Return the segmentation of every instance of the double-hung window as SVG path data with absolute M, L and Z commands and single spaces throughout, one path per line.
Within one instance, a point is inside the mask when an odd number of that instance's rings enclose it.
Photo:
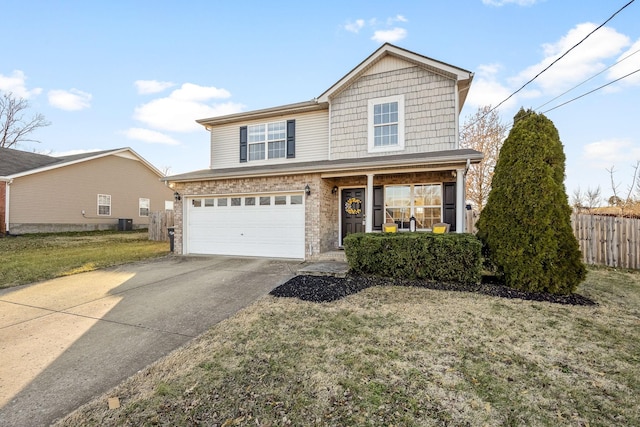
M 286 121 L 247 126 L 248 138 L 248 160 L 251 161 L 278 158 L 284 158 L 286 155 Z
M 99 216 L 111 216 L 111 195 L 102 194 L 98 194 L 97 205 L 97 212 Z
M 149 216 L 150 206 L 150 199 L 146 198 L 139 198 L 139 216 L 142 217 L 147 217 Z
M 404 95 L 399 95 L 369 100 L 368 105 L 368 144 L 369 152 L 391 151 L 395 151 L 404 149 Z

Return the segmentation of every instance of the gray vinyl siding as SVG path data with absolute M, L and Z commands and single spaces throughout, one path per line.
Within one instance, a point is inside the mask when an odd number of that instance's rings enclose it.
M 366 74 L 354 82 L 331 100 L 331 160 L 376 156 L 450 150 L 456 148 L 455 81 L 416 66 L 399 68 L 372 74 Z M 367 119 L 368 99 L 404 95 L 405 105 L 405 150 L 372 154 L 368 153 L 368 141 L 367 137 L 368 127 Z
M 150 198 L 150 211 L 165 211 L 165 201 L 173 200 L 173 191 L 160 181 L 160 177 L 139 161 L 113 155 L 16 178 L 10 186 L 10 224 L 83 224 L 92 225 L 103 224 L 116 225 L 119 218 L 131 218 L 134 226 L 147 226 L 149 217 L 139 217 L 139 198 Z M 111 195 L 111 216 L 97 216 L 98 193 Z M 85 217 L 81 216 L 84 209 Z
M 328 110 L 321 110 L 312 112 L 249 121 L 217 126 L 211 130 L 211 168 L 215 170 L 228 168 L 254 166 L 262 164 L 272 164 L 328 160 Z M 243 126 L 280 121 L 292 120 L 296 119 L 295 158 L 289 159 L 284 158 L 240 163 L 239 158 L 239 128 Z

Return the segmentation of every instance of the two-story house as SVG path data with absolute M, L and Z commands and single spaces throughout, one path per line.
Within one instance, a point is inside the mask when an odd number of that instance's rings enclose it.
M 465 207 L 464 181 L 468 166 L 483 159 L 480 152 L 459 147 L 459 116 L 471 84 L 473 73 L 386 43 L 319 96 L 310 101 L 253 111 L 198 120 L 211 134 L 211 168 L 166 178 L 176 191 L 176 252 L 184 254 L 218 254 L 312 259 L 324 252 L 337 250 L 348 233 L 381 231 L 384 223 L 396 223 L 400 232 L 408 231 L 413 216 L 417 231 L 429 231 L 434 223 L 445 222 L 451 224 L 450 231 L 464 231 Z

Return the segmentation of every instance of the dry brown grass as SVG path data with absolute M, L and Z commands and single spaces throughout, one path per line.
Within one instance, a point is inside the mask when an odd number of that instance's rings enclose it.
M 498 425 L 640 425 L 638 365 L 640 361 L 640 274 L 601 269 L 592 270 L 579 292 L 600 303 L 597 307 L 569 306 L 415 288 L 373 287 L 337 302 L 320 304 L 267 297 L 211 329 L 207 333 L 62 420 L 59 425 L 410 425 L 432 426 L 445 425 L 493 426 Z M 109 411 L 106 401 L 111 396 L 120 397 L 122 408 Z

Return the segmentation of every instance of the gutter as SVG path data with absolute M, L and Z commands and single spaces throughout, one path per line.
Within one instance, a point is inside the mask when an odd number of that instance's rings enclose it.
M 4 218 L 5 224 L 5 234 L 9 235 L 10 213 L 10 186 L 13 182 L 13 179 L 4 178 L 0 178 L 0 179 L 6 183 L 5 190 L 5 220 Z

